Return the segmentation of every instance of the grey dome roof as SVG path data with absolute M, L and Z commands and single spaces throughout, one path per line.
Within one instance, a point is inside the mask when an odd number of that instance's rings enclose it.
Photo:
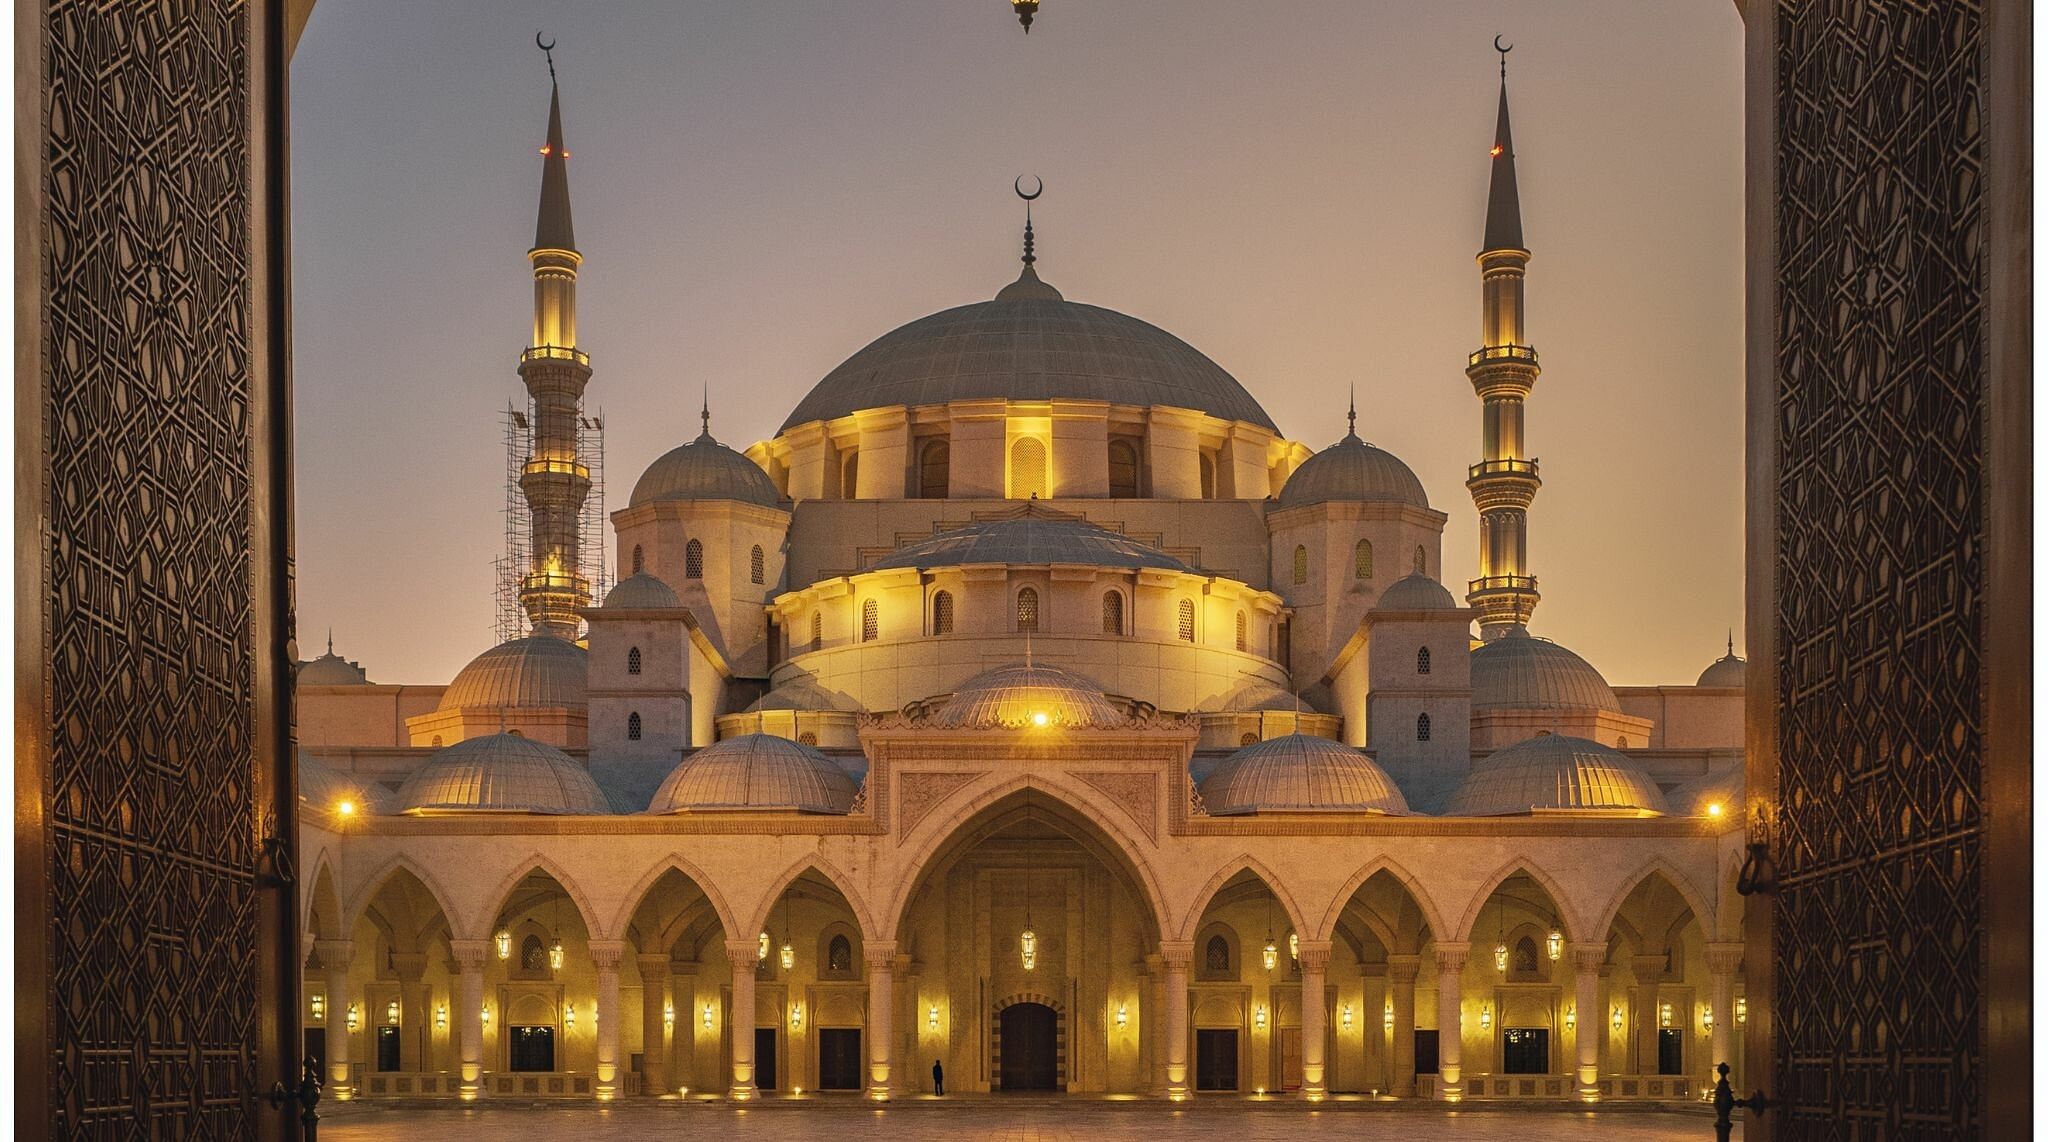
M 1105 697 L 1102 686 L 1079 674 L 1045 664 L 1012 664 L 982 672 L 961 684 L 942 707 L 928 717 L 926 724 L 937 729 L 1000 729 L 1116 727 L 1126 723 L 1126 716 Z
M 553 814 L 607 814 L 612 811 L 598 785 L 580 763 L 556 748 L 516 734 L 502 733 L 467 739 L 441 749 L 403 782 L 385 811 L 396 813 L 447 812 L 487 812 Z
M 1254 678 L 1246 682 L 1230 693 L 1202 704 L 1200 708 L 1202 712 L 1223 712 L 1240 713 L 1262 711 L 1299 712 L 1303 715 L 1322 713 L 1305 695 L 1298 695 L 1266 680 Z
M 1281 507 L 1303 506 L 1333 501 L 1395 502 L 1425 508 L 1429 506 L 1423 485 L 1408 466 L 1396 456 L 1349 433 L 1342 440 L 1310 457 L 1292 474 L 1277 497 Z
M 1068 564 L 1123 568 L 1155 568 L 1194 573 L 1194 568 L 1159 549 L 1081 519 L 1047 516 L 1028 508 L 1015 517 L 971 524 L 906 546 L 872 563 L 870 570 L 989 564 L 1027 565 Z
M 669 451 L 650 464 L 636 483 L 628 501 L 631 507 L 659 500 L 730 500 L 770 507 L 779 506 L 782 496 L 766 473 L 744 455 L 713 439 L 707 429 L 696 439 Z
M 854 699 L 825 687 L 811 675 L 800 675 L 777 685 L 745 708 L 746 713 L 777 710 L 859 712 L 862 707 Z
M 370 685 L 370 681 L 359 663 L 347 660 L 334 653 L 332 636 L 330 632 L 326 653 L 318 658 L 299 664 L 295 679 L 296 685 Z
M 1375 604 L 1375 609 L 1412 611 L 1433 610 L 1456 610 L 1459 605 L 1449 591 L 1439 582 L 1423 574 L 1415 573 L 1396 581 L 1381 594 Z
M 533 708 L 582 707 L 586 701 L 587 651 L 569 641 L 545 636 L 530 636 L 505 642 L 484 652 L 462 669 L 445 689 L 437 709 L 446 710 L 480 707 Z
M 1449 798 L 1444 813 L 1453 816 L 1497 816 L 1548 810 L 1666 813 L 1667 805 L 1656 784 L 1631 760 L 1618 751 L 1583 738 L 1552 734 L 1517 743 L 1483 758 Z
M 1699 677 L 1696 683 L 1698 687 L 1743 688 L 1746 684 L 1746 660 L 1735 655 L 1731 648 L 1728 654 L 1708 666 Z
M 859 350 L 817 384 L 788 417 L 780 432 L 811 421 L 834 419 L 867 408 L 932 405 L 967 399 L 1096 400 L 1143 407 L 1159 405 L 1194 409 L 1227 420 L 1248 422 L 1278 432 L 1268 415 L 1234 377 L 1193 347 L 1149 323 L 1112 310 L 1065 300 L 1030 273 L 993 300 L 946 309 L 892 330 Z
M 342 801 L 350 801 L 359 810 L 365 809 L 368 798 L 366 786 L 352 776 L 319 761 L 302 748 L 297 752 L 298 770 L 298 790 L 300 799 L 309 805 L 328 810 Z
M 1552 641 L 1530 637 L 1519 625 L 1471 650 L 1472 703 L 1475 711 L 1498 709 L 1592 710 L 1620 712 L 1620 704 L 1611 687 L 1595 668 L 1570 650 Z
M 659 578 L 643 571 L 632 575 L 614 585 L 603 599 L 602 608 L 625 610 L 672 609 L 682 606 L 679 597 L 671 587 Z
M 1745 800 L 1746 776 L 1742 765 L 1738 763 L 1725 769 L 1708 773 L 1678 786 L 1666 794 L 1667 804 L 1675 815 L 1708 817 L 1708 806 L 1715 804 L 1722 805 L 1722 820 L 1735 821 Z
M 659 814 L 698 811 L 777 810 L 829 814 L 849 813 L 858 788 L 851 777 L 832 760 L 814 748 L 781 737 L 757 733 L 725 739 L 690 754 L 668 775 L 650 801 L 649 812 Z
M 1212 817 L 1265 812 L 1375 812 L 1404 814 L 1410 811 L 1404 796 L 1388 775 L 1361 751 L 1329 739 L 1296 733 L 1245 746 L 1221 762 L 1199 785 L 1205 809 Z

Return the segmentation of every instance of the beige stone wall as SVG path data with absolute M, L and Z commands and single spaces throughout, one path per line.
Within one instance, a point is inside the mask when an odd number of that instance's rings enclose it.
M 1672 748 L 1676 749 L 1741 747 L 1744 740 L 1744 691 L 1739 688 L 1715 688 L 1688 686 L 1656 686 L 1652 687 L 1614 687 L 1624 713 L 1652 722 L 1654 727 L 1645 743 L 1650 748 Z
M 446 685 L 366 685 L 362 686 L 302 686 L 295 691 L 296 739 L 305 747 L 344 746 L 402 746 L 410 744 L 405 720 L 434 711 Z

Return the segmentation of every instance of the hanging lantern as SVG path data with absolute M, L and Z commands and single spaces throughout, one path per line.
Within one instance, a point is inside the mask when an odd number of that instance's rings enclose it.
M 1747 1011 L 1747 1004 L 1746 997 L 1737 997 L 1734 1004 L 1735 1018 L 1738 1025 L 1746 1025 Z
M 400 1022 L 401 1009 L 398 1000 L 392 1000 L 387 1005 L 385 1012 L 386 1022 L 390 1024 L 396 1024 Z
M 1269 973 L 1277 968 L 1278 954 L 1277 946 L 1270 934 L 1263 948 L 1263 966 Z
M 1659 1005 L 1659 1026 L 1666 1029 L 1670 1028 L 1672 1023 L 1672 1005 L 1666 1002 Z
M 1554 963 L 1560 959 L 1564 941 L 1560 930 L 1553 928 L 1549 934 L 1546 941 L 1548 958 Z
M 509 930 L 501 929 L 494 934 L 496 957 L 502 961 L 510 960 L 512 939 Z
M 795 961 L 794 945 L 786 940 L 781 946 L 779 954 L 781 967 L 785 970 L 793 969 Z
M 1568 1007 L 1564 1017 L 1564 1023 L 1565 1029 L 1569 1031 L 1575 1030 L 1576 1024 L 1576 1011 L 1575 1007 Z
M 573 1003 L 565 1005 L 564 1013 L 564 1023 L 565 1029 L 573 1029 L 576 1022 L 576 1012 L 575 1005 Z
M 1027 926 L 1020 935 L 1020 951 L 1024 970 L 1029 971 L 1035 970 L 1035 966 L 1037 950 L 1037 938 L 1035 932 Z
M 769 954 L 771 946 L 771 939 L 768 931 L 764 930 L 759 934 L 757 959 L 765 961 Z
M 1493 951 L 1494 964 L 1497 972 L 1505 973 L 1507 969 L 1508 957 L 1508 949 L 1504 942 L 1496 943 Z
M 326 1004 L 324 995 L 316 993 L 310 996 L 309 1003 L 309 1011 L 310 1019 L 314 1022 L 324 1022 Z
M 550 968 L 558 971 L 563 968 L 565 961 L 565 952 L 564 947 L 560 939 L 556 936 L 551 943 L 548 952 Z
M 714 1014 L 712 1004 L 707 1002 L 703 1005 L 702 1010 L 701 1022 L 704 1029 L 708 1030 L 713 1027 Z

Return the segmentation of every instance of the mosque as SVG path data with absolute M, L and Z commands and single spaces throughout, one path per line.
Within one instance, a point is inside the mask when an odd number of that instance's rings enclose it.
M 1320 450 L 1285 436 L 1243 384 L 1187 342 L 1134 316 L 1067 298 L 1039 273 L 1030 224 L 1014 282 L 881 335 L 822 376 L 772 438 L 737 450 L 704 431 L 649 464 L 611 521 L 620 581 L 599 597 L 574 523 L 591 485 L 575 426 L 594 366 L 576 331 L 578 273 L 559 91 L 551 97 L 533 265 L 534 331 L 520 358 L 531 436 L 518 484 L 531 516 L 531 563 L 518 582 L 526 634 L 484 651 L 444 685 L 385 685 L 332 651 L 301 666 L 296 683 L 304 831 L 305 1035 L 338 1098 L 929 1098 L 938 1062 L 949 1093 L 1047 1091 L 1160 1098 L 1693 1101 L 1718 1060 L 1740 1066 L 1737 1026 L 1746 1020 L 1738 897 L 1744 662 L 1732 650 L 1688 685 L 1616 687 L 1567 646 L 1536 634 L 1527 513 L 1542 484 L 1522 417 L 1541 370 L 1524 317 L 1525 245 L 1503 78 L 1480 254 L 1481 339 L 1463 367 L 1478 400 L 1484 447 L 1466 482 L 1483 540 L 1473 574 L 1441 563 L 1447 511 L 1401 460 L 1355 432 Z

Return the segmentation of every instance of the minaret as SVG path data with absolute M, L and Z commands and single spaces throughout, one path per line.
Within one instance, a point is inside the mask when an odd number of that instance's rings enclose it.
M 1528 344 L 1524 308 L 1524 278 L 1530 255 L 1523 242 L 1505 79 L 1506 50 L 1502 51 L 1500 96 L 1495 140 L 1491 152 L 1491 180 L 1482 251 L 1477 256 L 1482 278 L 1482 346 L 1469 356 L 1466 373 L 1483 405 L 1483 460 L 1469 468 L 1467 485 L 1479 514 L 1479 578 L 1470 581 L 1467 600 L 1478 612 L 1482 638 L 1491 639 L 1528 622 L 1539 599 L 1536 578 L 1528 572 L 1526 513 L 1540 485 L 1537 461 L 1528 456 L 1524 434 L 1524 405 L 1540 372 L 1536 351 Z
M 578 454 L 578 433 L 583 394 L 591 373 L 587 354 L 577 347 L 575 289 L 581 258 L 574 241 L 559 95 L 550 54 L 551 99 L 538 215 L 534 244 L 528 255 L 535 283 L 532 343 L 522 354 L 519 371 L 529 393 L 532 413 L 528 455 L 519 482 L 531 514 L 531 563 L 520 584 L 520 601 L 535 634 L 573 640 L 579 629 L 579 609 L 591 605 L 591 586 L 581 569 L 579 518 L 591 485 L 589 468 Z

